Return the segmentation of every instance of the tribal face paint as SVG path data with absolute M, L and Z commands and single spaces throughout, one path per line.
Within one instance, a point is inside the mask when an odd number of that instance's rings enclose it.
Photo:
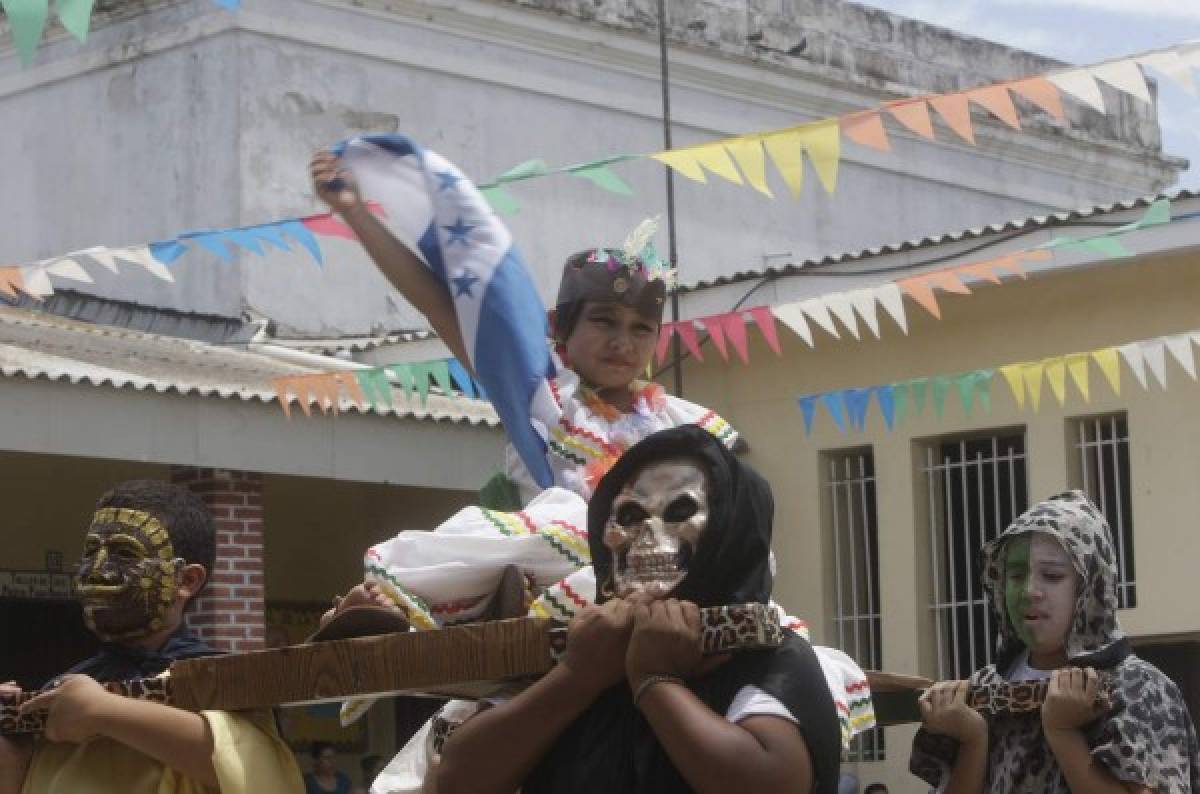
M 145 636 L 162 628 L 166 614 L 174 600 L 176 573 L 183 560 L 177 559 L 167 531 L 156 518 L 145 512 L 124 508 L 104 508 L 96 512 L 86 537 L 83 555 L 76 576 L 76 590 L 82 600 L 85 622 L 95 634 L 105 641 L 121 641 Z
M 1078 586 L 1077 577 L 1069 556 L 1055 538 L 1036 532 L 1017 537 L 1007 543 L 1005 554 L 1005 602 L 1009 619 L 1017 635 L 1030 651 L 1032 662 L 1062 653 L 1073 621 Z

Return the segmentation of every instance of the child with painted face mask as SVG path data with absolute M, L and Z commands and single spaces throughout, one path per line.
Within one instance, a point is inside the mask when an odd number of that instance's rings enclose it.
M 1194 794 L 1200 791 L 1200 752 L 1194 726 L 1178 688 L 1162 672 L 1134 655 L 1116 617 L 1116 559 L 1103 516 L 1082 493 L 1075 491 L 1052 497 L 1029 510 L 984 549 L 984 581 L 1001 628 L 996 663 L 974 673 L 968 681 L 938 683 L 920 698 L 924 725 L 914 741 L 910 770 L 941 791 L 959 794 L 1026 792 L 1093 794 L 1147 792 L 1158 794 Z M 967 690 L 1002 681 L 1049 680 L 1041 713 L 986 718 L 966 705 Z
M 31 794 L 181 794 L 218 790 L 226 794 L 295 792 L 304 788 L 291 751 L 277 734 L 270 714 L 209 711 L 197 714 L 147 700 L 135 700 L 107 692 L 100 683 L 159 676 L 175 661 L 218 653 L 189 632 L 183 621 L 187 606 L 203 588 L 214 562 L 215 530 L 210 512 L 200 499 L 179 485 L 147 480 L 121 483 L 101 498 L 86 537 L 75 586 L 88 628 L 102 641 L 101 651 L 54 680 L 46 691 L 22 705 L 23 712 L 48 710 L 45 735 L 25 747 L 0 736 L 0 792 Z

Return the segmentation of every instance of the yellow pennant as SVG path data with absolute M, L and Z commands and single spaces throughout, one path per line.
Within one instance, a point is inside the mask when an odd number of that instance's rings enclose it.
M 652 158 L 661 162 L 688 178 L 706 184 L 707 179 L 703 169 L 697 161 L 692 151 L 687 149 L 666 151 L 651 155 Z
M 791 131 L 783 133 L 767 136 L 762 141 L 776 168 L 784 180 L 793 196 L 797 198 L 802 194 L 804 176 L 803 167 L 803 149 L 797 133 Z
M 1045 368 L 1046 379 L 1050 386 L 1052 391 L 1060 406 L 1065 405 L 1066 383 L 1066 364 L 1064 356 L 1047 360 Z
M 1066 356 L 1066 365 L 1073 382 L 1086 402 L 1090 402 L 1088 354 L 1084 353 L 1076 353 Z
M 1013 394 L 1019 410 L 1023 410 L 1025 406 L 1025 391 L 1024 382 L 1022 374 L 1022 366 L 1019 364 L 1005 366 L 1000 368 L 1000 372 L 1006 380 Z
M 802 145 L 814 167 L 819 178 L 826 191 L 832 195 L 836 190 L 840 157 L 840 126 L 835 119 L 809 125 L 799 129 Z
M 736 161 L 749 184 L 760 192 L 770 197 L 774 197 L 766 182 L 765 154 L 761 140 L 743 137 L 730 140 L 725 143 L 726 148 Z
M 1041 386 L 1045 363 L 1044 361 L 1022 364 L 1022 373 L 1025 384 L 1029 394 L 1032 409 L 1035 413 L 1039 410 L 1041 393 Z
M 708 170 L 721 177 L 736 184 L 744 184 L 741 176 L 725 148 L 722 144 L 718 143 L 694 148 L 691 150 L 695 160 Z
M 1116 348 L 1107 348 L 1091 352 L 1091 357 L 1098 365 L 1116 395 L 1120 396 L 1120 370 L 1119 355 Z

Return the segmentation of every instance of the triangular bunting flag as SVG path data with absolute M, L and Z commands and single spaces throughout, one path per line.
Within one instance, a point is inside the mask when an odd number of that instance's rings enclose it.
M 216 255 L 224 261 L 233 262 L 234 255 L 229 251 L 224 242 L 225 238 L 221 232 L 185 232 L 178 237 L 193 241 Z M 330 221 L 339 224 L 349 232 L 349 227 L 336 218 Z
M 838 318 L 856 340 L 860 338 L 854 309 L 845 295 L 841 293 L 830 293 L 821 299 L 832 314 Z
M 928 274 L 928 278 L 933 285 L 947 292 L 968 295 L 972 292 L 953 271 L 942 271 Z
M 475 382 L 462 364 L 456 359 L 452 358 L 448 362 L 449 373 L 461 392 L 466 396 L 470 398 L 476 398 L 477 394 Z
M 899 326 L 904 334 L 908 333 L 907 321 L 903 301 L 903 294 L 899 286 L 893 282 L 875 288 L 875 297 L 878 302 Z
M 846 422 L 843 409 L 842 396 L 840 392 L 829 392 L 820 396 L 822 400 L 838 428 L 843 434 L 847 432 Z
M 896 283 L 900 288 L 937 319 L 941 319 L 940 310 L 936 296 L 931 285 L 929 276 L 922 275 L 900 280 Z
M 799 303 L 791 303 L 769 308 L 771 313 L 781 322 L 807 343 L 811 349 L 814 345 L 812 333 L 804 312 Z
M 926 394 L 928 383 L 928 378 L 917 378 L 908 382 L 911 389 L 911 393 L 913 398 L 912 402 L 917 416 L 923 415 L 926 399 Z
M 884 105 L 895 119 L 908 129 L 920 136 L 930 140 L 934 140 L 934 134 L 931 120 L 926 103 L 924 99 L 913 99 L 890 103 Z
M 1147 367 L 1156 380 L 1163 389 L 1167 388 L 1166 364 L 1165 359 L 1165 343 L 1163 338 L 1147 340 L 1138 343 L 1142 351 L 1142 355 Z
M 1023 378 L 1033 412 L 1037 413 L 1040 407 L 1042 377 L 1044 372 L 1045 361 L 1021 364 Z
M 797 130 L 800 142 L 813 166 L 822 185 L 828 194 L 832 194 L 836 191 L 840 161 L 840 127 L 837 118 L 805 125 Z
M 890 385 L 894 406 L 894 420 L 897 425 L 901 424 L 904 420 L 907 414 L 910 397 L 910 388 L 908 383 L 901 382 Z
M 969 276 L 978 281 L 986 281 L 998 285 L 1002 283 L 997 271 L 996 263 L 993 259 L 982 262 L 969 264 L 954 268 L 953 272 L 961 279 L 962 276 Z
M 824 330 L 836 339 L 840 339 L 840 335 L 825 303 L 820 298 L 811 298 L 803 301 L 799 304 L 806 315 L 817 323 Z
M 773 163 L 788 187 L 792 196 L 797 198 L 802 194 L 804 177 L 803 156 L 803 145 L 798 135 L 794 130 L 763 137 L 762 142 Z
M 0 291 L 15 299 L 18 298 L 17 290 L 24 290 L 24 282 L 22 273 L 19 267 L 13 266 L 0 267 Z
M 852 388 L 843 391 L 843 399 L 851 426 L 865 432 L 866 426 L 867 412 L 869 407 L 872 390 L 868 388 Z
M 1137 343 L 1132 343 L 1116 348 L 1133 372 L 1136 378 L 1144 390 L 1149 388 L 1146 376 L 1145 367 L 1145 363 L 1141 347 Z
M 1042 109 L 1059 122 L 1066 122 L 1066 115 L 1058 89 L 1048 80 L 1042 77 L 1037 77 L 1014 82 L 1009 85 L 1010 90 Z
M 703 183 L 707 183 L 707 178 L 702 168 L 689 149 L 666 151 L 651 155 L 652 158 L 668 166 L 689 179 Z
M 725 335 L 723 325 L 723 316 L 718 315 L 701 318 L 698 320 L 704 327 L 721 357 L 723 361 L 728 362 L 729 358 L 725 340 Z
M 877 317 L 875 291 L 871 289 L 858 289 L 845 293 L 845 297 L 854 308 L 877 340 L 880 338 L 880 331 Z
M 48 16 L 48 0 L 0 0 L 0 5 L 7 14 L 10 31 L 23 65 L 28 65 L 31 61 L 46 24 Z
M 174 282 L 175 278 L 166 266 L 153 257 L 147 245 L 116 250 L 114 254 L 119 258 L 133 262 L 140 265 L 152 275 L 164 281 Z
M 1018 364 L 1015 364 L 1002 367 L 998 370 L 1005 379 L 1009 386 L 1019 410 L 1023 410 L 1025 406 L 1025 387 L 1022 366 Z
M 659 338 L 656 345 L 655 355 L 657 364 L 661 366 L 665 361 L 674 330 L 675 324 L 670 322 L 666 322 L 661 325 Z
M 976 144 L 971 118 L 969 103 L 966 95 L 959 93 L 931 96 L 928 101 L 949 127 L 961 138 L 972 145 Z
M 449 359 L 434 361 L 430 363 L 430 374 L 444 396 L 454 396 L 454 388 L 450 378 L 449 367 Z
M 985 413 L 991 413 L 991 386 L 994 376 L 994 370 L 986 369 L 978 370 L 974 373 L 976 390 L 981 407 Z
M 428 362 L 414 362 L 411 366 L 416 390 L 419 396 L 421 406 L 427 408 L 428 404 L 428 397 L 431 385 L 430 380 L 432 373 L 432 365 Z
M 722 144 L 718 143 L 693 148 L 691 152 L 696 162 L 712 173 L 736 184 L 743 184 L 742 178 L 730 156 Z
M 809 395 L 798 398 L 798 403 L 802 412 L 805 428 L 806 435 L 811 435 L 813 422 L 815 414 L 817 395 Z
M 778 356 L 782 355 L 781 348 L 775 324 L 775 319 L 768 307 L 761 306 L 748 309 L 769 348 Z
M 699 361 L 703 362 L 703 356 L 699 344 L 696 330 L 691 320 L 686 320 L 675 323 L 675 332 L 680 338 L 687 350 Z
M 725 335 L 744 364 L 749 364 L 748 342 L 746 326 L 740 311 L 734 311 L 722 316 L 721 321 L 724 325 Z
M 1106 348 L 1091 352 L 1091 357 L 1097 364 L 1115 394 L 1119 396 L 1121 392 L 1120 387 L 1120 369 L 1117 348 Z
M 954 379 L 954 384 L 964 411 L 964 415 L 969 418 L 972 412 L 976 387 L 975 372 L 957 375 Z
M 1197 379 L 1197 374 L 1191 338 L 1187 333 L 1165 337 L 1163 341 L 1173 357 L 1193 381 Z
M 95 283 L 92 278 L 75 260 L 68 258 L 64 258 L 53 262 L 47 265 L 46 269 L 49 274 L 59 277 L 86 283 Z
M 1137 98 L 1148 104 L 1153 101 L 1148 88 L 1145 77 L 1135 59 L 1124 59 L 1117 61 L 1098 65 L 1088 68 L 1092 75 L 1120 90 Z
M 1060 406 L 1065 405 L 1066 393 L 1066 362 L 1064 357 L 1056 357 L 1045 361 L 1045 371 L 1046 379 L 1054 395 Z
M 1066 356 L 1066 366 L 1072 380 L 1085 402 L 1090 402 L 1089 357 L 1087 353 L 1074 353 Z
M 757 190 L 767 196 L 774 197 L 766 182 L 766 167 L 765 154 L 762 142 L 756 139 L 746 138 L 737 138 L 725 142 L 725 146 L 736 162 L 748 183 Z
M 891 385 L 883 385 L 874 388 L 881 414 L 889 431 L 893 429 L 895 421 L 895 407 L 894 387 Z
M 1167 52 L 1155 53 L 1136 58 L 1139 63 L 1157 70 L 1168 76 L 1187 92 L 1194 96 L 1198 93 L 1191 67 L 1178 52 L 1174 51 Z
M 1018 115 L 1006 85 L 991 85 L 966 92 L 968 98 L 986 109 L 1006 124 L 1015 129 L 1021 129 Z
M 338 376 L 338 381 L 345 390 L 347 399 L 354 403 L 358 407 L 366 409 L 368 404 L 360 384 L 355 373 L 340 373 Z
M 510 216 L 517 214 L 520 210 L 520 205 L 507 189 L 501 184 L 479 188 L 480 192 L 484 197 L 497 215 Z
M 605 163 L 568 169 L 569 173 L 589 181 L 602 189 L 615 194 L 629 196 L 633 195 L 632 189 Z
M 39 300 L 46 298 L 54 294 L 54 290 L 44 266 L 40 265 L 22 266 L 21 271 L 21 277 L 24 283 L 22 289 L 29 296 Z
M 319 244 L 311 231 L 298 219 L 291 219 L 274 224 L 280 233 L 286 235 L 302 245 L 312 256 L 320 267 L 323 263 L 323 257 Z
M 391 364 L 383 368 L 394 377 L 398 383 L 405 396 L 406 403 L 411 407 L 413 400 L 412 396 L 415 388 L 415 376 L 412 366 L 408 364 Z
M 546 162 L 541 159 L 532 159 L 522 163 L 495 177 L 494 181 L 500 183 L 522 180 L 547 174 L 550 170 Z
M 841 122 L 842 131 L 848 139 L 858 144 L 881 151 L 890 152 L 891 146 L 881 117 L 877 112 L 867 111 L 842 117 Z
M 935 414 L 939 419 L 943 417 L 944 413 L 945 401 L 951 385 L 949 377 L 939 375 L 932 378 L 932 393 L 933 407 Z
M 1101 89 L 1090 72 L 1085 69 L 1075 69 L 1061 73 L 1049 75 L 1046 78 L 1061 90 L 1090 106 L 1102 113 L 1107 112 Z
M 271 381 L 281 407 L 287 419 L 291 419 L 290 408 L 291 397 L 290 390 L 290 379 L 286 377 L 276 377 Z

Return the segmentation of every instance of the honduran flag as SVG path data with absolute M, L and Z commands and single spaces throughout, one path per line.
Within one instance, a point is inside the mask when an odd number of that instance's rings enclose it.
M 538 409 L 554 402 L 547 380 L 555 374 L 547 340 L 546 310 L 510 233 L 475 186 L 448 160 L 401 135 L 367 135 L 342 141 L 333 148 L 356 179 L 364 197 L 378 202 L 385 209 L 390 228 L 410 247 L 450 293 L 472 368 L 505 427 L 510 440 L 539 486 L 553 486 L 553 476 L 546 458 L 546 425 L 533 417 L 546 414 Z

